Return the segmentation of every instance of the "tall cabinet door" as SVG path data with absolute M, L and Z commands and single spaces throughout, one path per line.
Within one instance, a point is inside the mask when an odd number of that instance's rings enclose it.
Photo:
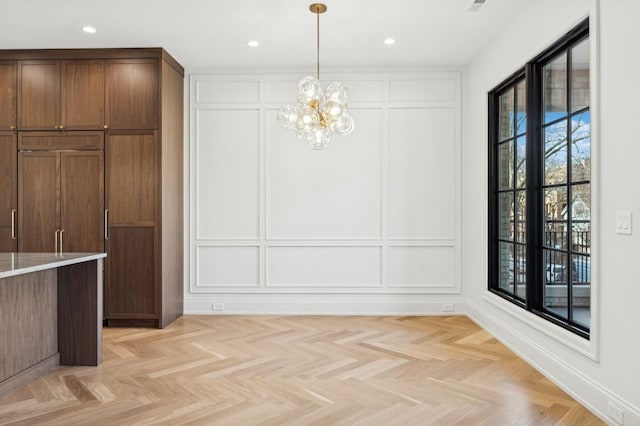
M 0 130 L 12 130 L 16 129 L 17 111 L 17 65 L 15 61 L 0 61 Z
M 17 140 L 15 132 L 0 132 L 0 252 L 12 252 L 17 250 L 17 232 L 16 224 L 17 218 Z
M 58 201 L 60 192 L 59 178 L 60 156 L 58 152 L 19 152 L 18 158 L 18 250 L 24 252 L 55 252 L 57 240 L 56 231 L 60 229 L 59 216 L 60 206 Z
M 158 135 L 156 131 L 120 132 L 110 131 L 107 136 L 105 148 L 106 196 L 106 207 L 108 211 L 108 222 L 107 257 L 105 295 L 105 315 L 107 319 L 150 319 L 149 325 L 156 324 L 150 320 L 157 318 L 159 306 L 159 293 L 155 287 L 158 281 L 156 266 L 158 265 L 157 226 Z
M 104 164 L 102 151 L 67 151 L 61 153 L 61 172 L 60 176 L 61 202 L 61 229 L 64 231 L 62 235 L 62 251 L 67 252 L 104 252 L 104 228 L 103 224 L 104 204 Z

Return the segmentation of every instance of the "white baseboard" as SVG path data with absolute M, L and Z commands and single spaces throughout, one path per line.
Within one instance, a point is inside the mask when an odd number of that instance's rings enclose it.
M 417 297 L 402 299 L 384 300 L 360 299 L 353 297 L 319 299 L 317 295 L 312 298 L 286 298 L 260 297 L 250 298 L 245 296 L 233 297 L 228 296 L 223 298 L 185 299 L 184 304 L 184 314 L 259 315 L 397 315 L 403 316 L 410 315 L 464 315 L 466 311 L 466 303 L 459 300 L 444 299 L 440 300 L 421 300 Z M 445 311 L 445 305 L 451 305 L 451 311 Z M 218 310 L 214 310 L 214 305 L 218 305 Z
M 488 311 L 473 303 L 467 302 L 466 307 L 469 318 L 493 335 L 521 358 L 562 389 L 604 421 L 611 425 L 640 426 L 640 410 L 627 401 L 621 398 L 575 368 L 570 364 L 547 351 L 533 340 L 526 336 L 511 324 L 504 322 Z M 608 410 L 611 403 L 623 411 L 623 423 L 618 423 L 608 415 Z

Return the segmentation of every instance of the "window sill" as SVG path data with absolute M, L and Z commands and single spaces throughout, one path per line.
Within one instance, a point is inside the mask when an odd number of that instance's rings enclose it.
M 570 349 L 591 360 L 598 362 L 599 358 L 597 336 L 594 336 L 593 324 L 590 339 L 586 339 L 579 336 L 534 314 L 491 292 L 486 291 L 483 299 L 498 309 L 508 314 L 519 322 L 518 327 L 520 329 L 527 327 L 543 334 Z

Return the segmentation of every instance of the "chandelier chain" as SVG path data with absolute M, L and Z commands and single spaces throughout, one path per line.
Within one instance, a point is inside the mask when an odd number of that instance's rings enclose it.
M 320 13 L 316 11 L 317 23 L 317 79 L 320 80 Z

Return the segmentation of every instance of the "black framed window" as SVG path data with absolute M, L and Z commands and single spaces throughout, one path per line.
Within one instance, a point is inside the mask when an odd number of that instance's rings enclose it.
M 489 93 L 489 289 L 528 310 L 588 338 L 590 329 L 591 251 L 591 181 L 590 96 L 589 79 L 590 53 L 588 20 L 585 20 Z

